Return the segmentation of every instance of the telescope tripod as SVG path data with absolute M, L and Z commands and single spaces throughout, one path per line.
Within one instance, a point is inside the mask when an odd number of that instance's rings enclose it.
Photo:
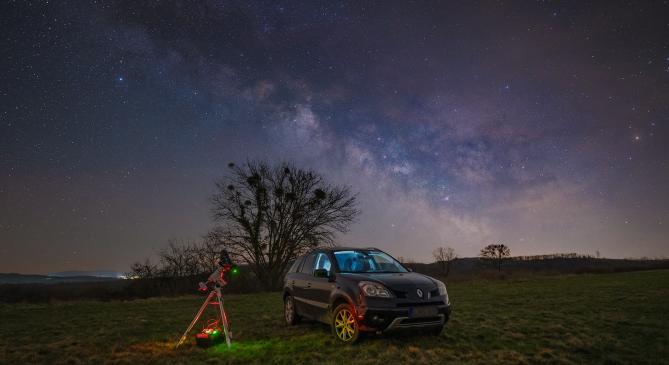
M 200 318 L 208 306 L 211 305 L 218 306 L 220 318 L 218 322 L 222 326 L 224 333 L 227 346 L 230 347 L 232 334 L 229 325 L 227 314 L 224 308 L 224 301 L 221 292 L 221 287 L 217 285 L 214 289 L 212 289 L 207 298 L 188 327 L 187 329 L 181 337 L 175 348 L 178 348 L 185 340 L 188 334 Z

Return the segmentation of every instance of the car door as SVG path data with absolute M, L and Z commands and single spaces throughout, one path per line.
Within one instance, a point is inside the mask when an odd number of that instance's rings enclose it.
M 309 291 L 311 284 L 311 279 L 313 276 L 313 271 L 316 254 L 312 252 L 312 254 L 307 255 L 303 261 L 299 271 L 294 275 L 294 279 L 292 280 L 293 290 L 293 295 L 296 307 L 299 313 L 308 317 L 313 317 L 313 313 L 312 306 L 308 304 L 310 302 Z
M 329 278 L 314 277 L 312 273 L 311 284 L 308 289 L 310 298 L 313 298 L 312 309 L 315 318 L 326 320 L 327 318 L 330 294 L 334 286 L 334 283 L 330 282 Z M 321 269 L 328 271 L 328 276 L 331 272 L 332 268 L 330 257 L 324 252 L 320 252 L 315 255 L 314 270 Z
M 296 276 L 299 272 L 304 256 L 300 256 L 293 263 L 285 276 L 284 281 L 284 289 L 287 289 L 294 295 Z

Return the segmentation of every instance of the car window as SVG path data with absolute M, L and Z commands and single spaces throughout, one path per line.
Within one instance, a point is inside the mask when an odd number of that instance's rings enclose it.
M 389 255 L 380 251 L 366 250 L 348 250 L 346 251 L 337 251 L 334 253 L 337 264 L 341 272 L 362 273 L 380 273 L 407 272 L 407 270 L 396 260 Z
M 314 263 L 316 256 L 315 254 L 309 254 L 303 261 L 302 268 L 301 266 L 300 272 L 309 274 L 310 275 L 313 273 Z
M 331 267 L 331 263 L 329 258 L 327 254 L 323 253 L 320 253 L 317 255 L 315 269 L 325 269 L 329 274 Z

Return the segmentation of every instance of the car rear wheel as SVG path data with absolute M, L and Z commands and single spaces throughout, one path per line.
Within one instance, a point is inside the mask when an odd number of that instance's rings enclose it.
M 354 343 L 359 339 L 360 335 L 359 326 L 354 314 L 355 313 L 349 304 L 341 304 L 335 308 L 332 318 L 332 331 L 337 340 L 342 343 Z
M 295 306 L 294 300 L 291 295 L 287 295 L 284 299 L 284 317 L 287 325 L 295 325 L 300 321 L 300 317 L 297 312 Z

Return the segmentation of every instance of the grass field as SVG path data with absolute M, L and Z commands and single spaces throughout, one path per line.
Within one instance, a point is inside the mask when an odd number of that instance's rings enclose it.
M 327 326 L 316 323 L 304 323 L 293 328 L 283 325 L 281 297 L 278 293 L 227 296 L 226 306 L 232 319 L 235 343 L 229 350 L 224 344 L 204 351 L 195 347 L 191 336 L 189 344 L 175 351 L 171 348 L 204 299 L 196 296 L 171 299 L 152 299 L 127 302 L 82 302 L 55 304 L 0 305 L 0 363 L 13 364 L 40 363 L 95 364 L 104 363 L 304 363 L 419 364 L 452 363 L 607 363 L 667 363 L 669 358 L 669 270 L 610 274 L 590 274 L 507 281 L 477 282 L 459 282 L 448 287 L 454 311 L 446 330 L 439 338 L 414 333 L 374 336 L 357 345 L 341 346 L 334 342 Z

